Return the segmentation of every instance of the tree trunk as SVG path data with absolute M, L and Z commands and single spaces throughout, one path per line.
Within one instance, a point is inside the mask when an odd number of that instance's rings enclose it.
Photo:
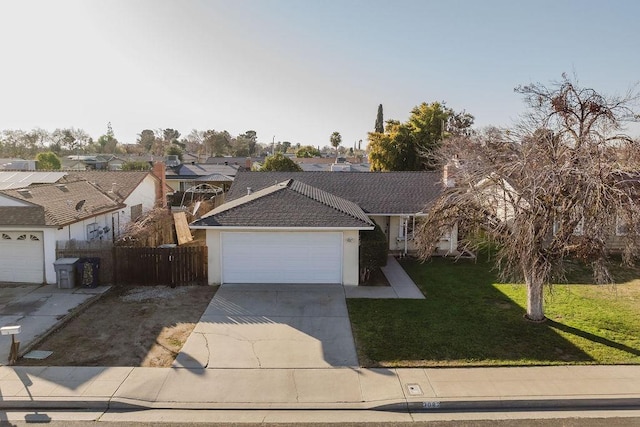
M 526 319 L 536 322 L 541 322 L 545 320 L 543 305 L 543 282 L 540 277 L 537 276 L 535 271 L 530 271 L 525 274 L 525 281 L 527 289 L 527 308 Z

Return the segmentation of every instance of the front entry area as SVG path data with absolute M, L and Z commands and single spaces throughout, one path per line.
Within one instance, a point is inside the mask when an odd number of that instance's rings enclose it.
M 358 367 L 358 361 L 346 304 L 343 285 L 281 284 L 239 285 L 221 285 L 214 297 L 174 362 L 174 367 L 201 368 L 324 368 L 343 366 Z
M 222 283 L 252 283 L 256 284 L 275 283 L 342 283 L 343 258 L 342 243 L 344 235 L 340 232 L 222 232 L 221 237 L 221 275 Z

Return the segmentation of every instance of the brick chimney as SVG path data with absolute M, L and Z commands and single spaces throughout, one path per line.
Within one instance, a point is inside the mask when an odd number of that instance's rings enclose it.
M 247 157 L 245 161 L 245 166 L 246 170 L 251 170 L 252 166 L 252 161 L 251 157 Z
M 167 207 L 167 199 L 166 176 L 166 167 L 164 162 L 157 162 L 153 164 L 152 172 L 160 181 L 160 185 L 156 192 L 156 205 L 164 208 Z

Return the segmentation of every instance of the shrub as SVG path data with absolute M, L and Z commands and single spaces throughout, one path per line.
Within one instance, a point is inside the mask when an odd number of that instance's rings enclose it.
M 376 224 L 374 230 L 360 231 L 360 238 L 359 262 L 360 272 L 360 282 L 364 283 L 368 281 L 370 276 L 371 271 L 383 266 L 387 264 L 388 249 L 388 245 L 386 236 L 380 227 Z

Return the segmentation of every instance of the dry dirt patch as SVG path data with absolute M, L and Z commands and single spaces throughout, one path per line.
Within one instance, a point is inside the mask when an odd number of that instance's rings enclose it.
M 166 367 L 170 366 L 209 303 L 218 287 L 208 286 L 189 286 L 173 288 L 160 287 L 130 287 L 113 289 L 38 345 L 35 349 L 53 351 L 52 355 L 43 360 L 20 359 L 18 365 L 71 366 L 129 366 Z

